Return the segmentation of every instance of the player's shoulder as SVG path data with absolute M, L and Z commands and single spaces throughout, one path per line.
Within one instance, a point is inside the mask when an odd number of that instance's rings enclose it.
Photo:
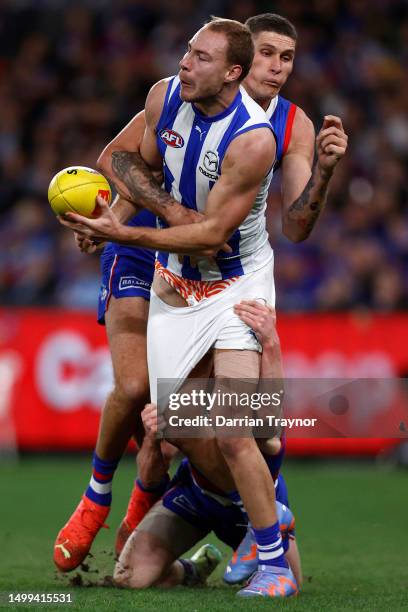
M 314 130 L 313 123 L 304 110 L 290 100 L 284 97 L 279 94 L 276 98 L 276 100 L 271 119 L 277 114 L 282 113 L 286 116 L 293 115 L 293 130 L 297 133 L 301 134 L 303 132 L 307 133 Z
M 263 126 L 252 130 L 248 130 L 237 135 L 229 145 L 225 157 L 225 162 L 222 166 L 223 173 L 227 170 L 233 169 L 234 173 L 238 172 L 242 179 L 248 175 L 254 176 L 259 174 L 262 176 L 268 172 L 273 163 L 276 151 L 274 138 L 271 130 Z
M 179 80 L 177 76 L 170 76 L 157 81 L 151 88 L 146 99 L 145 109 L 146 111 L 146 116 L 149 120 L 157 123 L 161 115 L 163 108 L 173 94 L 177 89 L 179 85 Z
M 160 80 L 153 84 L 149 91 L 146 101 L 146 106 L 154 104 L 160 101 L 163 103 L 169 88 L 171 87 L 176 77 L 167 77 Z
M 295 153 L 299 151 L 303 151 L 307 150 L 309 155 L 313 155 L 315 144 L 315 129 L 312 121 L 301 107 L 294 105 L 292 106 L 293 118 L 290 130 L 290 137 L 283 152 L 283 157 L 287 154 Z
M 296 111 L 294 115 L 293 125 L 292 132 L 292 138 L 300 140 L 311 136 L 314 141 L 315 135 L 315 131 L 314 126 L 312 121 L 306 113 L 300 106 L 296 106 Z

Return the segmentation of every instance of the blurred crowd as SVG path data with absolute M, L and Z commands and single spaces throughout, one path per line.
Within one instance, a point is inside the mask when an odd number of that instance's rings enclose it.
M 407 309 L 408 294 L 408 4 L 403 0 L 286 0 L 271 2 L 251 0 L 205 0 L 198 6 L 193 0 L 172 3 L 162 0 L 83 0 L 77 2 L 61 0 L 4 0 L 0 5 L 0 298 L 1 304 L 56 305 L 82 308 L 95 306 L 99 282 L 99 257 L 83 255 L 75 248 L 71 234 L 58 224 L 47 203 L 47 186 L 54 173 L 69 165 L 93 166 L 106 143 L 142 108 L 149 86 L 161 77 L 175 73 L 189 37 L 210 14 L 244 20 L 251 15 L 267 11 L 280 13 L 293 21 L 300 34 L 294 73 L 282 93 L 309 113 L 318 131 L 325 113 L 339 114 L 350 137 L 348 155 L 339 165 L 331 187 L 329 203 L 311 237 L 302 244 L 291 244 L 281 233 L 279 183 L 277 176 L 271 189 L 268 223 L 272 245 L 275 249 L 278 309 L 289 311 L 328 311 L 357 308 L 385 311 Z

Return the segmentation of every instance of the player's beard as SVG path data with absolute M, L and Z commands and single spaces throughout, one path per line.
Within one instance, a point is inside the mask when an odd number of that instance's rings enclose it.
M 224 89 L 225 83 L 223 83 L 220 85 L 218 84 L 211 87 L 207 87 L 204 89 L 199 89 L 196 93 L 193 91 L 191 96 L 188 97 L 185 101 L 193 103 L 199 103 L 204 105 L 211 104 L 215 101 Z

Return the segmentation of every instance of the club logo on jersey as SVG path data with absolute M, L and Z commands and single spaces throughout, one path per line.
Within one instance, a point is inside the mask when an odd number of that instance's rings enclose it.
M 181 135 L 174 131 L 170 129 L 165 128 L 160 131 L 159 135 L 162 141 L 168 146 L 175 148 L 182 148 L 184 145 L 184 140 Z
M 203 168 L 200 164 L 199 170 L 203 175 L 209 178 L 214 181 L 218 179 L 218 173 L 217 175 L 219 164 L 219 160 L 218 153 L 211 151 L 207 151 L 204 156 L 203 161 Z

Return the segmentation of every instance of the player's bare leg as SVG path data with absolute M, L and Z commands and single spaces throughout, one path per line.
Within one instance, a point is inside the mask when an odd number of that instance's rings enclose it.
M 221 452 L 230 469 L 244 506 L 254 528 L 262 529 L 275 522 L 277 518 L 275 503 L 275 492 L 272 477 L 256 442 L 253 437 L 240 438 L 218 437 L 217 442 Z M 216 380 L 226 378 L 245 378 L 259 380 L 260 356 L 256 351 L 216 350 L 214 356 L 214 372 Z
M 215 441 L 215 437 L 212 428 L 208 428 L 208 437 L 202 438 L 169 438 L 168 441 L 179 449 L 191 462 L 198 470 L 209 477 L 213 485 L 222 490 L 231 490 L 235 488 L 233 479 L 226 463 Z M 190 388 L 189 379 L 201 379 L 205 381 L 210 378 L 213 371 L 213 351 L 211 350 L 202 359 L 192 371 L 179 392 L 188 393 Z
M 162 441 L 154 435 L 146 435 L 137 457 L 138 469 L 138 477 L 128 507 L 128 511 L 118 530 L 115 546 L 116 554 L 119 556 L 129 536 L 150 508 L 163 494 L 168 482 L 167 472 L 171 460 L 178 451 L 177 448 L 183 451 L 182 447 L 176 447 L 166 441 Z M 212 369 L 212 355 L 210 354 L 202 359 L 190 375 L 195 378 L 208 378 Z M 156 414 L 156 406 L 153 413 Z
M 152 533 L 134 531 L 127 541 L 114 570 L 114 578 L 115 582 L 118 586 L 130 588 L 146 588 L 155 584 L 169 569 L 176 557 L 163 541 Z
M 290 539 L 289 548 L 285 555 L 291 569 L 298 585 L 299 589 L 301 588 L 303 581 L 303 575 L 302 571 L 300 555 L 296 539 Z
M 258 549 L 259 571 L 255 573 L 248 586 L 240 591 L 239 595 L 247 597 L 256 596 L 288 596 L 297 593 L 297 585 L 285 559 L 277 516 L 274 484 L 269 470 L 254 437 L 236 438 L 218 435 L 217 443 L 232 474 L 237 490 L 235 494 L 237 503 L 242 502 L 252 526 Z M 260 356 L 256 351 L 216 350 L 214 354 L 214 372 L 217 389 L 223 390 L 222 379 L 241 378 L 258 380 L 260 372 Z
M 111 461 L 121 457 L 126 448 L 132 434 L 135 430 L 135 423 L 139 423 L 140 430 L 138 436 L 141 442 L 143 431 L 139 415 L 149 397 L 149 388 L 147 366 L 146 341 L 146 325 L 149 305 L 145 299 L 136 297 L 116 299 L 111 297 L 109 308 L 105 316 L 107 335 L 109 346 L 111 352 L 114 377 L 114 388 L 108 398 L 102 413 L 95 453 L 105 461 Z
M 105 317 L 109 344 L 111 352 L 114 374 L 115 386 L 107 399 L 103 409 L 94 459 L 94 468 L 90 484 L 79 505 L 67 523 L 58 534 L 54 549 L 54 562 L 61 571 L 70 571 L 79 565 L 88 553 L 94 539 L 107 518 L 110 509 L 112 480 L 116 468 L 134 430 L 137 419 L 148 397 L 149 392 L 146 359 L 146 327 L 148 304 L 143 298 L 122 298 L 118 300 L 112 297 Z
M 206 579 L 222 559 L 222 555 L 214 546 L 207 544 L 202 547 L 189 559 L 181 559 L 180 556 L 206 535 L 206 531 L 194 526 L 164 507 L 158 502 L 146 516 L 143 522 L 130 536 L 115 567 L 114 576 L 115 583 L 121 587 L 139 589 L 154 586 L 168 588 L 183 584 L 190 586 L 204 584 Z

